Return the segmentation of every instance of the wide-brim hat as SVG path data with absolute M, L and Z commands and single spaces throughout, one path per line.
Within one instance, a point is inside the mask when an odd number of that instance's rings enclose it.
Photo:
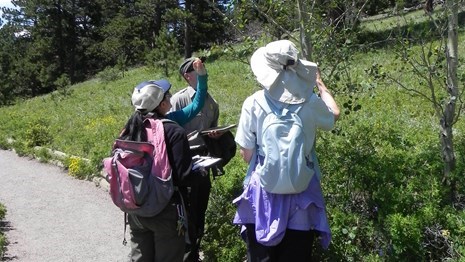
M 132 103 L 136 110 L 143 112 L 151 112 L 160 104 L 163 99 L 164 95 L 171 87 L 170 82 L 164 79 L 159 80 L 155 80 L 145 81 L 137 85 L 134 89 L 132 96 Z
M 287 104 L 299 104 L 305 102 L 310 96 L 316 84 L 317 65 L 315 63 L 298 58 L 299 52 L 295 45 L 289 40 L 280 40 L 269 43 L 264 47 L 258 48 L 251 57 L 251 68 L 258 82 L 268 91 L 272 98 Z

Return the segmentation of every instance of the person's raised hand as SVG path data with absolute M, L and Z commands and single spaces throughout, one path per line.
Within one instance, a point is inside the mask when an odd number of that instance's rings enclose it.
M 325 91 L 327 91 L 327 89 L 321 77 L 321 73 L 319 68 L 318 67 L 316 74 L 316 84 L 319 91 L 321 93 Z
M 317 84 L 322 82 L 321 73 L 319 68 L 318 67 L 316 74 L 316 78 Z
M 206 69 L 202 61 L 198 58 L 197 57 L 193 63 L 193 67 L 197 74 L 200 75 L 206 75 Z

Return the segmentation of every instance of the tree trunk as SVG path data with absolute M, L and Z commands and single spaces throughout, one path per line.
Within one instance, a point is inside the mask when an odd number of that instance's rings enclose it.
M 188 58 L 192 56 L 192 44 L 191 37 L 192 39 L 191 28 L 191 23 L 189 18 L 185 18 L 184 38 L 184 57 L 187 58 Z M 187 13 L 191 13 L 191 0 L 186 0 L 185 3 L 185 10 Z
M 158 4 L 155 8 L 154 26 L 154 30 L 152 34 L 152 48 L 155 48 L 155 44 L 154 42 L 157 36 L 159 36 L 161 31 L 162 17 L 162 10 Z
M 79 37 L 77 35 L 77 17 L 78 9 L 77 5 L 76 0 L 72 0 L 70 9 L 71 7 L 70 13 L 71 11 L 72 19 L 68 22 L 70 23 L 69 28 L 69 32 L 67 32 L 69 39 L 71 39 L 72 45 L 71 43 L 71 48 L 68 50 L 69 54 L 69 72 L 67 72 L 68 76 L 71 81 L 71 83 L 73 83 L 77 81 L 77 76 L 75 75 L 79 74 L 77 69 L 76 68 L 78 65 L 78 60 L 76 46 L 79 45 L 78 42 Z M 68 45 L 70 44 L 69 42 Z
M 433 4 L 433 0 L 426 0 L 424 6 L 425 13 L 429 14 L 433 12 L 434 7 Z
M 346 13 L 344 17 L 344 19 L 345 25 L 349 27 L 354 28 L 356 23 L 357 23 L 358 17 L 357 12 L 356 1 L 354 0 L 352 2 L 346 1 L 345 3 L 345 7 Z
M 442 148 L 442 156 L 444 163 L 444 180 L 447 181 L 451 172 L 454 171 L 456 162 L 453 144 L 453 138 L 452 127 L 454 123 L 455 115 L 456 101 L 459 93 L 458 88 L 457 70 L 458 62 L 458 38 L 457 34 L 458 22 L 458 0 L 446 0 L 446 6 L 448 14 L 448 38 L 446 51 L 447 65 L 447 85 L 448 101 L 444 108 L 443 118 L 441 120 L 441 132 L 440 137 Z
M 58 67 L 58 75 L 61 75 L 66 72 L 65 67 L 66 69 L 66 52 L 65 54 L 66 46 L 65 35 L 63 26 L 65 23 L 65 8 L 60 0 L 55 2 L 54 7 L 56 10 L 51 12 L 56 12 L 55 18 L 56 28 L 54 34 L 55 39 L 49 44 L 54 45 L 58 45 L 56 48 Z M 54 40 L 57 43 L 53 43 Z
M 305 24 L 306 24 L 310 23 L 310 19 L 306 9 L 306 7 L 303 0 L 297 0 L 297 9 L 299 21 L 300 41 L 301 48 L 303 57 L 307 60 L 311 61 L 312 59 L 312 46 L 311 41 L 310 34 L 307 34 Z

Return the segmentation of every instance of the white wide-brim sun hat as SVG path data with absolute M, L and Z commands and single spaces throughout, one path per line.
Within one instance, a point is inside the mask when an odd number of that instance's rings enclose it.
M 251 68 L 258 82 L 268 91 L 272 98 L 284 103 L 291 104 L 299 104 L 305 102 L 311 95 L 316 84 L 316 79 L 317 67 L 316 63 L 311 62 L 298 58 L 299 52 L 294 44 L 288 40 L 280 40 L 269 43 L 264 47 L 257 49 L 251 58 Z

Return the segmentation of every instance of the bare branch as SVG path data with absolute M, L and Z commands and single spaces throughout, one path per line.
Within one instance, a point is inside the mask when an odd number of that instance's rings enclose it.
M 396 78 L 393 77 L 389 75 L 387 75 L 387 78 L 395 83 L 403 89 L 411 93 L 416 94 L 428 101 L 434 104 L 436 103 L 429 97 L 423 93 L 415 89 L 407 87 L 406 85 Z
M 296 38 L 291 34 L 293 33 L 284 28 L 276 22 L 276 21 L 263 11 L 252 1 L 251 3 L 252 3 L 253 8 L 266 18 L 267 21 L 271 23 L 282 31 L 286 33 L 289 37 L 295 41 L 299 41 L 300 40 Z

